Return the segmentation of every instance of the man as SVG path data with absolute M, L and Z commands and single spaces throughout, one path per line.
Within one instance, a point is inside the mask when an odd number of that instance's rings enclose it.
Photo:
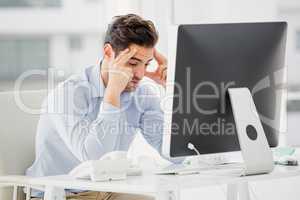
M 160 84 L 165 85 L 167 59 L 154 48 L 158 39 L 158 35 L 153 23 L 133 14 L 116 17 L 108 28 L 103 49 L 104 56 L 99 66 L 87 68 L 82 74 L 73 76 L 61 84 L 49 94 L 43 105 L 47 112 L 41 115 L 38 126 L 36 141 L 36 159 L 32 166 L 27 170 L 27 175 L 35 177 L 66 174 L 83 161 L 100 158 L 108 152 L 119 150 L 127 151 L 138 129 L 151 145 L 160 152 L 162 143 L 163 113 L 160 108 L 160 100 L 148 84 L 140 83 L 145 75 Z M 66 199 L 93 199 L 102 200 L 131 199 L 149 199 L 150 197 L 134 195 L 90 192 L 71 193 Z M 155 72 L 146 72 L 147 67 L 154 58 L 158 65 Z M 42 192 L 33 191 L 33 196 L 41 198 Z

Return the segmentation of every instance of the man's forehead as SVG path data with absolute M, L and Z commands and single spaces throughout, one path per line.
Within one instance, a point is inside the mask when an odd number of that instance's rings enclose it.
M 138 61 L 148 61 L 153 59 L 154 49 L 155 48 L 150 48 L 142 47 L 137 45 L 133 45 L 129 48 L 135 48 L 137 50 L 136 54 L 131 58 Z
M 153 56 L 151 57 L 144 57 L 134 56 L 130 59 L 133 60 L 135 60 L 141 62 L 148 62 L 152 60 L 153 60 Z

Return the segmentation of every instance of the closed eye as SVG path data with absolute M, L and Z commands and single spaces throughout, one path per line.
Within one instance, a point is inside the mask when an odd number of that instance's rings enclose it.
M 129 65 L 134 67 L 138 65 L 137 63 L 129 63 Z

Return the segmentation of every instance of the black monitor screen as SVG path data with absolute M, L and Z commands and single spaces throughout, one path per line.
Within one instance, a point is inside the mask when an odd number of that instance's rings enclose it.
M 192 142 L 201 154 L 227 152 L 240 150 L 233 116 L 227 92 L 227 88 L 246 87 L 250 89 L 268 141 L 271 147 L 277 146 L 278 142 L 279 122 L 278 112 L 280 108 L 284 76 L 282 72 L 284 67 L 286 35 L 286 22 L 271 22 L 269 23 L 245 23 L 190 25 L 181 25 L 178 29 L 175 81 L 173 104 L 172 129 L 170 153 L 171 157 L 191 155 L 195 153 L 187 148 L 187 143 Z

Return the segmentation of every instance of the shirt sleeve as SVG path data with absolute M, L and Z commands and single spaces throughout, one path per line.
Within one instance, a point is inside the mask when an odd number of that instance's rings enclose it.
M 160 100 L 159 96 L 148 94 L 144 110 L 141 117 L 140 126 L 141 132 L 147 142 L 161 154 L 162 152 L 162 146 L 163 126 L 163 116 L 164 114 L 160 107 Z
M 169 158 L 162 154 L 162 145 L 164 125 L 164 113 L 161 108 L 160 105 L 161 99 L 160 97 L 156 95 L 150 94 L 147 98 L 147 102 L 143 114 L 142 114 L 140 126 L 141 132 L 144 137 L 149 144 L 158 151 L 161 156 L 169 161 L 173 163 L 180 163 L 184 160 L 181 158 Z
M 131 132 L 136 131 L 131 127 L 127 128 L 126 115 L 122 113 L 120 109 L 108 103 L 102 102 L 97 116 L 95 120 L 91 120 L 87 115 L 90 111 L 89 104 L 85 95 L 81 91 L 77 91 L 75 95 L 71 95 L 71 99 L 58 100 L 56 104 L 52 102 L 49 106 L 54 107 L 54 112 L 49 114 L 53 126 L 70 151 L 81 161 L 94 159 L 98 159 L 103 155 L 108 152 L 116 150 L 117 147 L 120 142 L 120 137 L 126 133 L 124 132 Z M 56 110 L 61 106 L 62 110 Z

